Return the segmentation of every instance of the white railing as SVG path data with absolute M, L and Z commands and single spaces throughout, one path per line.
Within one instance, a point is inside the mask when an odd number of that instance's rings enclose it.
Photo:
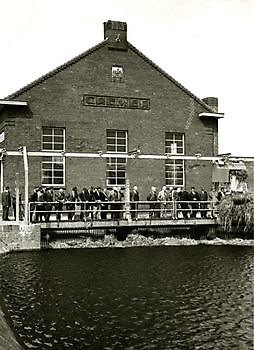
M 112 201 L 101 202 L 100 200 L 95 202 L 65 202 L 64 204 L 56 202 L 29 202 L 29 221 L 33 223 L 38 222 L 65 221 L 85 221 L 89 220 L 93 221 L 100 220 L 145 220 L 149 219 L 160 220 L 166 219 L 171 220 L 176 220 L 196 218 L 200 218 L 207 219 L 216 217 L 216 203 L 209 201 L 140 201 L 136 202 Z

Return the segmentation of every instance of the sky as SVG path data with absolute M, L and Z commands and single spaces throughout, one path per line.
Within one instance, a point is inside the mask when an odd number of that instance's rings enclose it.
M 219 98 L 219 112 L 225 113 L 224 119 L 219 119 L 219 153 L 230 153 L 235 156 L 254 156 L 254 115 L 252 106 L 254 99 L 254 47 L 253 43 L 254 25 L 254 0 L 88 0 L 0 0 L 1 10 L 0 32 L 1 36 L 0 52 L 0 100 L 53 69 L 104 40 L 103 23 L 109 20 L 127 22 L 128 32 L 127 37 L 128 41 L 155 63 L 199 98 L 213 96 Z

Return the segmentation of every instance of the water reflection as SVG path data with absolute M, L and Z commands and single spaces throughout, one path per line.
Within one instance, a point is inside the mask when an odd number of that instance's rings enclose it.
M 181 247 L 147 247 L 120 249 L 85 249 L 45 251 L 12 255 L 0 260 L 1 274 L 1 290 L 12 320 L 18 333 L 28 348 L 43 349 L 163 349 L 250 349 L 252 345 L 252 333 L 253 329 L 252 318 L 252 294 L 251 281 L 253 270 L 253 247 L 213 246 L 183 246 Z

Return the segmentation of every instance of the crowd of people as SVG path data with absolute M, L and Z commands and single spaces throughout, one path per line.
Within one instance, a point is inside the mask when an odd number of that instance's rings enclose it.
M 208 217 L 212 218 L 214 206 L 225 196 L 225 191 L 223 187 L 217 191 L 213 188 L 208 192 L 202 187 L 200 192 L 196 191 L 195 187 L 191 187 L 190 193 L 186 189 L 163 186 L 161 190 L 157 192 L 155 187 L 152 187 L 150 192 L 147 198 L 148 201 L 154 202 L 150 204 L 150 217 L 159 217 L 161 218 L 171 216 L 173 219 L 182 218 L 186 219 L 199 217 L 204 218 Z
M 76 186 L 69 192 L 62 188 L 56 190 L 51 187 L 44 188 L 40 186 L 35 188 L 29 197 L 29 202 L 30 222 L 49 222 L 54 211 L 57 222 L 66 219 L 70 221 L 76 220 L 99 219 L 104 220 L 108 219 L 117 220 L 122 219 L 125 211 L 125 216 L 127 211 L 132 219 L 138 219 L 139 213 L 146 211 L 140 206 L 148 203 L 149 209 L 149 218 L 182 218 L 186 219 L 198 216 L 202 218 L 211 217 L 213 211 L 209 203 L 211 202 L 216 203 L 220 201 L 225 194 L 223 187 L 218 191 L 211 189 L 208 193 L 203 187 L 199 193 L 193 186 L 189 193 L 186 189 L 164 186 L 158 191 L 153 186 L 145 201 L 141 202 L 139 192 L 136 185 L 131 189 L 129 198 L 130 202 L 129 208 L 123 205 L 126 200 L 124 191 L 118 187 L 114 187 L 111 189 L 103 189 L 100 187 L 95 187 L 83 188 L 80 192 Z M 15 195 L 11 196 L 9 188 L 7 186 L 2 194 L 3 220 L 9 220 L 9 209 L 13 207 L 14 218 L 16 221 L 16 199 Z M 22 219 L 24 210 L 20 194 L 19 218 Z
M 71 191 L 69 192 L 62 188 L 55 191 L 51 188 L 44 188 L 40 187 L 35 189 L 29 198 L 30 208 L 30 222 L 36 222 L 49 221 L 53 206 L 56 213 L 56 217 L 57 221 L 61 221 L 66 215 L 68 220 L 69 221 L 78 220 L 86 220 L 89 218 L 97 220 L 99 219 L 106 220 L 110 202 L 111 219 L 120 219 L 122 216 L 122 212 L 123 208 L 121 203 L 124 197 L 124 193 L 119 189 L 115 187 L 111 190 L 103 189 L 100 187 L 96 187 L 84 188 L 79 192 L 77 187 L 73 187 Z

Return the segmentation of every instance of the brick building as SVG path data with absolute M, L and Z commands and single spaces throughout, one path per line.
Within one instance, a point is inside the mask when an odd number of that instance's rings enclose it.
M 144 200 L 152 185 L 159 188 L 163 185 L 189 188 L 194 185 L 198 190 L 204 185 L 208 190 L 212 183 L 212 163 L 195 160 L 169 159 L 173 155 L 189 155 L 216 156 L 218 151 L 218 118 L 223 117 L 217 110 L 217 98 L 199 99 L 159 67 L 127 41 L 127 24 L 122 22 L 107 21 L 104 25 L 104 41 L 9 96 L 0 102 L 0 132 L 4 139 L 0 145 L 8 151 L 17 151 L 20 145 L 25 145 L 28 151 L 45 151 L 45 156 L 29 157 L 29 190 L 38 185 L 58 187 L 63 186 L 69 189 L 76 184 L 79 188 L 92 186 L 111 187 L 117 185 L 124 187 L 126 180 L 126 159 L 113 157 L 101 158 L 76 157 L 73 153 L 125 153 L 136 149 L 140 150 L 140 154 L 168 155 L 168 160 L 148 159 L 132 159 L 128 171 L 131 186 L 137 185 Z M 5 156 L 2 162 L 2 182 L 14 189 L 15 172 L 19 172 L 22 176 L 24 169 L 22 156 Z M 61 156 L 70 152 L 73 156 Z M 46 155 L 50 151 L 57 155 Z

